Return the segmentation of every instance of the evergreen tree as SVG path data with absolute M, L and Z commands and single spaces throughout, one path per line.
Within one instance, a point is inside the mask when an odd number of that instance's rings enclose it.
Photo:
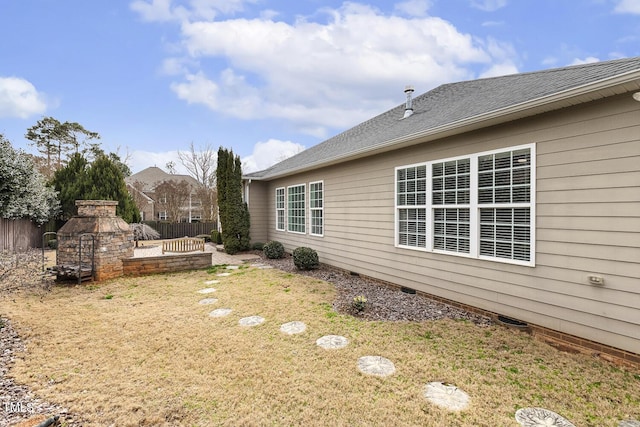
M 140 214 L 130 193 L 128 192 L 122 171 L 118 164 L 109 156 L 105 155 L 100 155 L 93 162 L 87 172 L 87 188 L 83 199 L 90 200 L 114 200 L 119 202 L 115 212 L 128 223 L 135 222 L 140 222 Z
M 216 175 L 218 204 L 218 214 L 221 228 L 227 222 L 225 217 L 226 211 L 226 205 L 227 195 L 226 188 L 228 179 L 227 178 L 227 163 L 228 151 L 220 147 L 218 151 Z
M 118 164 L 109 156 L 104 154 L 98 155 L 91 165 L 81 153 L 74 153 L 66 166 L 56 171 L 52 182 L 54 186 L 60 193 L 62 208 L 62 219 L 69 219 L 77 213 L 77 209 L 75 205 L 75 200 L 114 200 L 119 202 L 116 213 L 129 223 L 140 221 L 140 215 L 131 196 L 127 190 L 122 171 Z
M 53 117 L 45 117 L 28 129 L 25 135 L 45 158 L 44 172 L 47 177 L 51 178 L 54 172 L 63 166 L 63 155 L 84 153 L 88 150 L 98 146 L 87 142 L 93 139 L 99 139 L 100 135 L 96 132 L 89 131 L 79 124 L 75 122 L 66 122 L 62 123 Z
M 61 208 L 61 219 L 67 220 L 77 214 L 77 209 L 74 201 L 85 199 L 85 195 L 87 191 L 87 173 L 89 166 L 88 162 L 84 156 L 78 153 L 71 156 L 70 160 L 65 167 L 55 171 L 53 178 L 51 182 L 54 188 L 58 191 Z
M 242 179 L 241 162 L 239 156 L 234 156 L 232 151 L 220 148 L 218 155 L 217 183 L 218 187 L 218 204 L 220 212 L 220 220 L 222 228 L 222 235 L 225 252 L 233 254 L 250 248 L 250 239 L 249 235 L 250 223 L 250 219 L 247 205 L 242 201 Z

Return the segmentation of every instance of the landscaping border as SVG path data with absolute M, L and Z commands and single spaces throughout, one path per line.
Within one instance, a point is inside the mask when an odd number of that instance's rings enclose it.
M 202 253 L 156 256 L 152 257 L 140 257 L 126 258 L 122 259 L 123 265 L 123 274 L 127 276 L 136 276 L 152 274 L 184 271 L 208 268 L 212 265 L 212 255 L 209 251 Z

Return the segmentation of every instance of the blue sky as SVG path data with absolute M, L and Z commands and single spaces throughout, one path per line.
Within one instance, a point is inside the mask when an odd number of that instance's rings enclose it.
M 177 160 L 176 151 L 208 146 L 232 148 L 243 160 L 246 172 L 263 168 L 404 102 L 403 88 L 408 84 L 415 86 L 417 95 L 444 83 L 640 55 L 640 0 L 411 0 L 405 1 L 257 0 L 0 0 L 0 131 L 17 147 L 33 153 L 23 134 L 43 116 L 77 122 L 101 135 L 103 148 L 127 157 L 133 172 Z

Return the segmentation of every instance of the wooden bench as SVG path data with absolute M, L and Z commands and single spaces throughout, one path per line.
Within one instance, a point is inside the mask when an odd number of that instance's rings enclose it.
M 205 243 L 204 239 L 198 238 L 192 238 L 184 237 L 186 238 L 181 238 L 164 241 L 162 244 L 162 253 L 169 252 L 183 252 L 204 251 Z

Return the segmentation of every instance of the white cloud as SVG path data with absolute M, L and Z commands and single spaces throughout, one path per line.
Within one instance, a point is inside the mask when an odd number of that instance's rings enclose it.
M 203 64 L 199 70 L 185 71 L 182 78 L 174 81 L 170 87 L 178 97 L 190 103 L 201 104 L 216 112 L 243 119 L 280 119 L 292 121 L 299 131 L 305 131 L 317 136 L 326 135 L 328 128 L 345 128 L 403 102 L 403 87 L 408 84 L 425 91 L 441 83 L 476 77 L 468 69 L 473 65 L 489 65 L 498 57 L 500 63 L 514 52 L 508 46 L 477 39 L 456 29 L 451 23 L 436 17 L 407 18 L 393 15 L 385 15 L 373 7 L 355 3 L 344 3 L 341 8 L 320 10 L 327 22 L 314 22 L 301 17 L 292 23 L 272 20 L 273 12 L 254 19 L 198 20 L 182 22 L 182 44 L 192 61 Z M 398 6 L 407 10 L 413 8 L 413 15 L 426 12 L 428 1 L 407 1 Z M 223 71 L 213 71 L 205 65 L 212 60 L 225 62 L 228 68 Z M 181 64 L 174 59 L 164 67 L 177 72 Z
M 283 141 L 274 139 L 270 139 L 265 142 L 259 142 L 255 144 L 252 154 L 242 159 L 242 165 L 243 173 L 248 173 L 263 170 L 306 149 L 303 145 L 289 141 Z
M 27 118 L 32 115 L 45 113 L 47 107 L 44 95 L 36 90 L 35 86 L 27 80 L 16 77 L 0 77 L 0 117 L 10 117 Z
M 601 60 L 599 58 L 593 57 L 590 56 L 583 59 L 577 58 L 573 59 L 573 61 L 568 65 L 580 65 L 598 62 Z
M 491 12 L 497 10 L 506 6 L 508 1 L 506 0 L 471 0 L 471 6 L 484 11 Z
M 151 2 L 144 0 L 135 0 L 130 5 L 130 7 L 133 11 L 138 12 L 144 21 L 159 22 L 170 21 L 175 19 L 175 10 L 172 10 L 171 5 L 171 0 L 151 0 Z
M 197 62 L 193 61 L 188 58 L 182 57 L 171 57 L 164 59 L 160 68 L 160 72 L 165 75 L 175 76 L 178 75 L 185 75 L 189 73 L 189 69 L 193 68 L 198 66 Z
M 640 14 L 640 0 L 620 0 L 616 5 L 613 12 L 617 13 Z
M 270 139 L 263 142 L 257 142 L 254 146 L 252 154 L 245 157 L 241 158 L 243 173 L 248 173 L 263 170 L 304 150 L 306 146 L 289 141 L 283 141 L 275 139 Z M 141 150 L 136 150 L 128 154 L 128 158 L 127 162 L 132 172 L 137 173 L 149 167 L 154 166 L 168 172 L 166 164 L 173 161 L 177 174 L 188 174 L 186 168 L 181 164 L 177 150 L 162 152 L 153 152 Z
M 254 3 L 258 0 L 135 0 L 130 3 L 130 7 L 133 11 L 138 12 L 144 21 L 155 22 L 182 21 L 202 19 L 207 20 L 212 20 L 219 16 L 225 14 L 230 15 L 244 10 L 246 4 L 250 3 Z
M 188 74 L 185 76 L 186 82 L 172 84 L 171 88 L 179 98 L 191 103 L 198 103 L 203 104 L 213 110 L 219 109 L 218 100 L 218 95 L 219 89 L 217 84 L 210 80 L 201 72 L 195 74 Z
M 427 12 L 431 5 L 431 1 L 425 0 L 408 0 L 395 5 L 395 10 L 399 12 L 403 13 L 409 16 L 420 17 L 426 16 Z
M 490 68 L 482 73 L 479 77 L 481 78 L 485 78 L 501 76 L 515 74 L 519 72 L 517 67 L 510 61 L 505 61 L 507 62 L 493 64 Z
M 133 173 L 137 173 L 149 167 L 155 166 L 167 172 L 166 164 L 169 162 L 174 162 L 177 174 L 187 174 L 186 170 L 180 163 L 177 151 L 161 152 L 152 152 L 140 150 L 136 150 L 128 154 L 128 164 L 132 172 Z

